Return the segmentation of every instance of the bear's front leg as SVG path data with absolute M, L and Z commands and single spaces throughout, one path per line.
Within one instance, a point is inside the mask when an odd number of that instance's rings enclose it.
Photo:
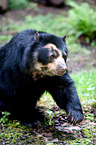
M 68 121 L 74 124 L 75 124 L 82 121 L 83 119 L 83 114 L 81 104 L 77 93 L 76 88 L 73 81 L 72 80 L 69 76 L 68 74 L 63 75 L 65 76 L 60 77 L 59 76 L 57 80 L 56 79 L 54 80 L 57 81 L 57 84 L 56 86 L 56 82 L 53 82 L 55 83 L 51 85 L 54 85 L 50 87 L 48 91 L 50 92 L 53 98 L 56 102 L 58 106 L 62 109 L 66 109 L 65 110 L 68 116 Z
M 74 83 L 69 83 L 67 87 L 66 85 L 66 87 L 63 91 L 63 94 L 62 94 L 65 98 L 66 104 L 65 105 L 65 109 L 68 116 L 68 121 L 74 124 L 75 124 L 82 121 L 83 119 L 83 114 L 81 104 L 77 93 L 76 88 L 75 89 Z

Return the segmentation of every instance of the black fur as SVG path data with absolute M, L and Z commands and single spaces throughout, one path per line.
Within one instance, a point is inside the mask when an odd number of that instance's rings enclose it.
M 44 48 L 43 47 L 42 51 L 39 52 L 38 58 L 38 62 L 40 62 L 44 65 L 47 65 L 49 61 L 47 60 L 49 60 L 48 56 L 49 50 Z
M 69 117 L 69 121 L 72 122 L 78 122 L 82 121 L 83 118 L 81 104 L 79 100 L 77 92 L 73 81 L 70 77 L 67 70 L 63 76 L 46 76 L 35 81 L 32 77 L 32 74 L 30 70 L 30 65 L 33 67 L 35 63 L 33 56 L 34 52 L 45 46 L 46 44 L 51 43 L 57 46 L 57 48 L 61 50 L 63 55 L 68 55 L 68 53 L 66 45 L 62 38 L 43 32 L 38 32 L 39 34 L 38 39 L 33 38 L 35 37 L 36 31 L 34 30 L 29 29 L 21 32 L 14 36 L 9 43 L 6 44 L 0 48 L 0 109 L 2 110 L 9 111 L 13 117 L 14 115 L 16 119 L 18 119 L 30 122 L 34 120 L 36 111 L 35 110 L 36 103 L 37 101 L 44 92 L 46 90 L 51 93 L 52 96 L 60 108 L 65 109 L 67 114 Z M 39 62 L 41 57 L 45 58 L 43 63 L 47 64 L 47 57 L 45 52 L 39 55 Z

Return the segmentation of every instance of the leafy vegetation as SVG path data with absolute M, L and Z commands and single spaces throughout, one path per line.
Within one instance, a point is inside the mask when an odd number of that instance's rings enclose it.
M 88 72 L 82 72 L 77 74 L 71 74 L 72 78 L 76 81 L 76 84 L 79 95 L 81 101 L 83 106 L 83 110 L 85 118 L 83 122 L 80 125 L 79 123 L 77 128 L 75 128 L 73 127 L 68 124 L 66 120 L 66 115 L 64 111 L 59 109 L 56 105 L 54 101 L 49 93 L 44 93 L 42 97 L 38 103 L 38 107 L 43 106 L 43 108 L 42 108 L 45 113 L 45 115 L 48 119 L 49 117 L 48 122 L 45 118 L 45 123 L 43 124 L 38 123 L 37 128 L 33 129 L 32 126 L 28 127 L 26 127 L 20 124 L 20 122 L 16 121 L 12 121 L 10 120 L 8 121 L 7 115 L 9 115 L 8 112 L 3 112 L 3 116 L 0 121 L 1 126 L 0 127 L 0 139 L 1 143 L 14 144 L 23 144 L 21 143 L 31 144 L 35 143 L 36 144 L 47 144 L 51 143 L 53 145 L 57 143 L 57 142 L 60 143 L 65 144 L 63 143 L 74 144 L 88 144 L 95 143 L 95 136 L 96 138 L 95 131 L 95 125 L 93 121 L 94 121 L 94 113 L 92 113 L 92 104 L 94 104 L 96 99 L 96 78 L 95 73 L 96 75 L 96 69 L 95 69 Z M 89 94 L 90 97 L 89 99 L 87 95 L 84 93 Z M 87 83 L 84 82 L 88 81 L 87 82 Z M 53 110 L 52 108 L 53 106 Z M 52 136 L 53 134 L 53 138 Z
M 8 2 L 8 8 L 12 10 L 15 10 L 13 9 L 18 10 L 23 9 L 28 6 L 28 0 L 8 0 L 9 4 Z
M 3 126 L 8 120 L 7 116 L 8 118 L 8 114 L 9 115 L 11 114 L 8 112 L 2 112 L 2 116 L 4 117 L 0 118 L 0 125 Z
M 65 12 L 64 14 L 55 16 L 51 14 L 43 15 L 45 16 L 40 15 L 34 16 L 34 17 L 30 15 L 26 16 L 24 22 L 21 22 L 21 21 L 18 23 L 14 21 L 10 20 L 10 21 L 4 19 L 4 25 L 1 25 L 0 28 L 1 32 L 6 32 L 7 30 L 9 35 L 10 34 L 14 31 L 18 32 L 23 30 L 24 29 L 33 28 L 31 29 L 42 30 L 51 33 L 61 36 L 66 35 L 64 34 L 68 35 L 68 41 L 69 50 L 71 47 L 71 51 L 74 47 L 74 46 L 81 49 L 81 48 L 77 46 L 81 45 L 79 43 L 75 43 L 78 38 L 83 35 L 86 39 L 86 42 L 89 42 L 93 40 L 92 45 L 92 47 L 96 47 L 95 41 L 96 35 L 96 14 L 95 10 L 90 7 L 87 3 L 82 3 L 79 7 L 79 5 L 73 2 L 70 2 L 69 5 L 71 5 L 73 8 L 69 10 L 67 18 Z M 4 39 L 4 35 L 2 36 L 0 36 L 0 39 L 3 44 Z M 33 5 L 34 8 L 37 9 L 37 5 Z M 5 40 L 7 40 L 7 36 L 5 36 Z M 8 35 L 9 39 L 11 38 Z M 30 4 L 30 8 L 31 10 L 31 6 Z M 10 36 L 12 37 L 11 34 Z M 53 22 L 54 20 L 54 24 Z M 7 24 L 7 28 L 6 26 Z M 16 1 L 17 3 L 17 0 Z
M 72 32 L 71 33 L 75 34 L 77 38 L 81 36 L 82 35 L 83 35 L 87 38 L 87 42 L 89 38 L 89 42 L 90 41 L 94 40 L 96 37 L 96 13 L 95 9 L 91 8 L 91 6 L 87 3 L 81 3 L 79 6 L 77 3 L 70 1 L 72 2 L 68 2 L 68 3 L 72 8 L 73 9 L 69 10 L 68 15 L 68 21 L 70 26 L 70 30 L 68 30 Z
M 41 124 L 42 123 L 37 123 L 36 127 L 31 126 L 27 127 L 21 125 L 19 121 L 13 120 L 13 121 L 8 119 L 9 113 L 7 112 L 2 112 L 2 118 L 0 118 L 0 144 L 10 144 L 14 145 L 18 144 L 34 144 L 43 145 L 70 144 L 74 145 L 75 144 L 79 145 L 88 144 L 95 144 L 96 132 L 95 128 L 96 124 L 96 113 L 95 115 L 96 109 L 96 68 L 92 68 L 90 63 L 88 61 L 87 69 L 82 71 L 80 67 L 80 73 L 70 73 L 71 76 L 75 82 L 77 89 L 83 108 L 84 116 L 84 120 L 81 124 L 77 124 L 77 127 L 72 126 L 67 122 L 66 113 L 58 108 L 56 104 L 49 93 L 45 92 L 41 98 L 37 105 L 43 112 L 44 110 L 45 118 L 45 122 Z M 0 25 L 0 45 L 2 45 L 9 41 L 12 38 L 13 34 L 23 30 L 29 28 L 46 31 L 57 35 L 62 36 L 67 34 L 68 36 L 67 43 L 69 51 L 69 60 L 71 57 L 75 64 L 79 59 L 81 64 L 83 56 L 84 60 L 91 55 L 92 51 L 85 49 L 76 41 L 81 35 L 85 35 L 89 40 L 94 39 L 96 30 L 96 12 L 88 4 L 84 4 L 78 5 L 75 3 L 71 2 L 72 9 L 68 12 L 68 16 L 66 18 L 66 13 L 54 17 L 52 14 L 31 16 L 31 15 L 26 16 L 22 22 L 21 20 L 17 22 L 14 20 L 3 19 L 3 25 Z M 20 4 L 22 1 L 15 0 L 17 1 L 15 2 Z M 94 42 L 93 48 L 96 48 L 95 44 Z M 15 3 L 13 0 L 8 1 Z M 36 5 L 33 6 L 37 9 Z M 17 4 L 14 6 L 17 7 Z M 90 60 L 91 62 L 92 55 Z M 27 5 L 27 3 L 24 4 Z M 30 7 L 31 9 L 31 4 Z M 75 66 L 78 67 L 80 66 Z
M 94 123 L 94 112 L 92 112 L 92 104 L 94 104 L 96 99 L 96 78 L 95 73 L 96 75 L 96 69 L 95 69 L 88 72 L 82 72 L 77 74 L 71 74 L 72 78 L 76 81 L 76 85 L 79 95 L 81 101 L 83 106 L 83 110 L 85 118 L 83 122 L 76 127 L 72 126 L 68 123 L 66 119 L 66 115 L 64 111 L 59 109 L 56 105 L 54 101 L 49 93 L 44 93 L 39 102 L 38 103 L 38 107 L 42 106 L 41 108 L 45 113 L 45 115 L 48 119 L 49 117 L 48 122 L 45 118 L 45 123 L 42 124 L 38 123 L 36 128 L 32 128 L 32 126 L 28 127 L 21 125 L 19 121 L 13 120 L 15 121 L 8 120 L 7 116 L 9 115 L 8 112 L 3 112 L 3 116 L 0 120 L 0 125 L 1 123 L 0 130 L 0 139 L 1 143 L 12 144 L 23 144 L 23 143 L 27 144 L 50 145 L 48 144 L 54 145 L 58 143 L 65 144 L 90 144 L 95 143 L 95 138 L 96 136 L 95 131 L 95 127 L 96 123 Z M 89 94 L 90 98 L 88 98 L 88 96 L 84 93 Z
M 96 72 L 96 69 L 92 69 L 92 70 L 86 72 L 82 72 L 78 74 L 71 74 L 71 75 L 76 83 L 77 89 L 82 103 L 85 104 L 91 104 L 89 103 L 94 104 L 96 100 L 96 74 L 95 76 Z

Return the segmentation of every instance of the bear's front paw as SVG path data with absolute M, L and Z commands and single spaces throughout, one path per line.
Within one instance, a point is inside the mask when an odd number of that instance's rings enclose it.
M 75 125 L 76 124 L 82 121 L 83 119 L 83 115 L 81 111 L 71 111 L 73 110 L 69 111 L 70 112 L 66 114 L 68 114 L 68 122 L 69 122 Z

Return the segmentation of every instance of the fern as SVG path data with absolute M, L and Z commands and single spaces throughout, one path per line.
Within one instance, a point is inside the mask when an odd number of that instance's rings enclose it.
M 96 12 L 93 8 L 92 9 L 88 3 L 83 3 L 79 5 L 77 3 L 73 2 L 69 2 L 68 4 L 73 8 L 70 10 L 69 9 L 68 17 L 69 21 L 69 25 L 71 25 L 71 29 L 73 29 L 73 33 L 77 35 L 76 36 L 77 38 L 81 36 L 82 35 L 84 35 L 91 40 L 94 39 L 95 39 L 96 35 Z
M 23 9 L 28 6 L 28 0 L 8 0 L 8 8 L 12 10 L 15 9 L 20 10 L 18 9 Z

